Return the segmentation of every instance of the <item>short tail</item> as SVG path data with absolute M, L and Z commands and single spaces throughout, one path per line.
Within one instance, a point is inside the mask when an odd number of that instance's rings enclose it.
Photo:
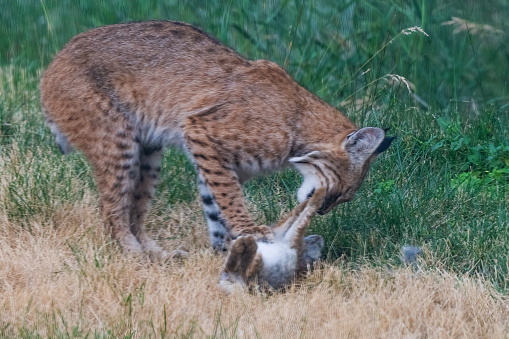
M 63 134 L 61 132 L 55 123 L 46 115 L 46 122 L 55 138 L 55 140 L 60 150 L 64 155 L 69 153 L 73 151 L 73 149 L 68 140 L 66 136 Z

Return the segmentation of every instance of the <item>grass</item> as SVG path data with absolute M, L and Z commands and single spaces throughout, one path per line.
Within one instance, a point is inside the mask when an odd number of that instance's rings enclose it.
M 354 336 L 506 337 L 508 333 L 509 249 L 509 103 L 506 33 L 508 23 L 504 16 L 509 7 L 504 1 L 482 2 L 472 1 L 444 4 L 434 1 L 359 1 L 351 8 L 348 2 L 310 1 L 207 1 L 86 1 L 2 1 L 0 10 L 0 244 L 0 337 L 191 337 L 250 337 L 331 335 Z M 171 150 L 165 154 L 161 184 L 148 221 L 152 234 L 168 249 L 182 248 L 191 252 L 189 260 L 164 266 L 142 262 L 123 256 L 103 233 L 97 207 L 98 198 L 88 164 L 79 152 L 62 158 L 43 120 L 38 100 L 38 79 L 53 56 L 74 35 L 89 28 L 124 21 L 164 18 L 182 20 L 200 26 L 251 59 L 264 58 L 277 62 L 304 86 L 339 108 L 360 126 L 390 127 L 398 139 L 372 168 L 356 199 L 313 221 L 310 231 L 325 236 L 324 266 L 285 294 L 240 294 L 225 296 L 215 287 L 223 258 L 213 255 L 208 248 L 205 224 L 197 197 L 194 170 L 182 154 Z M 296 172 L 288 171 L 249 182 L 245 191 L 252 213 L 261 224 L 273 222 L 296 204 L 295 193 L 301 181 Z M 420 246 L 423 250 L 418 272 L 402 267 L 399 257 L 402 245 Z M 429 36 L 417 31 L 401 31 L 419 25 Z
M 302 284 L 291 286 L 286 293 L 266 294 L 235 293 L 226 297 L 216 286 L 222 259 L 205 248 L 207 238 L 203 229 L 196 229 L 197 243 L 190 248 L 192 254 L 185 262 L 166 265 L 147 265 L 122 255 L 95 229 L 37 227 L 34 221 L 34 232 L 0 237 L 2 266 L 0 273 L 12 277 L 2 284 L 2 317 L 0 321 L 0 337 L 98 337 L 263 337 L 423 337 L 477 337 L 493 338 L 506 336 L 508 330 L 506 320 L 509 315 L 509 299 L 495 290 L 481 277 L 458 276 L 439 270 L 417 273 L 410 269 L 397 269 L 390 272 L 365 266 L 357 270 L 352 270 L 343 265 L 326 264 L 307 278 Z M 60 223 L 80 223 L 98 227 L 100 222 L 93 208 L 83 207 L 61 213 Z M 172 215 L 174 221 L 189 222 L 188 207 L 174 208 Z M 179 236 L 179 240 L 192 244 L 192 234 Z M 194 204 L 194 217 L 199 219 L 198 204 Z M 171 227 L 162 234 L 174 235 L 175 227 Z

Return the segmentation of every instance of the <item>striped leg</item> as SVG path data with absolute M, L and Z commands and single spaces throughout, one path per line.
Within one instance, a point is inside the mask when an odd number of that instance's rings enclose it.
M 210 241 L 214 250 L 226 251 L 226 241 L 229 235 L 229 231 L 225 226 L 224 220 L 222 219 L 219 207 L 216 202 L 214 197 L 200 174 L 198 182 L 200 194 L 209 231 Z
M 141 147 L 140 156 L 140 171 L 137 179 L 133 197 L 133 204 L 130 217 L 130 228 L 133 233 L 141 244 L 144 251 L 150 254 L 155 254 L 162 251 L 155 241 L 148 236 L 145 225 L 145 219 L 150 207 L 150 203 L 153 198 L 161 169 L 162 150 L 160 146 L 158 147 Z
M 217 249 L 225 249 L 225 240 L 228 235 L 233 239 L 243 235 L 252 235 L 257 239 L 271 240 L 273 236 L 270 228 L 266 226 L 257 226 L 249 215 L 238 176 L 231 162 L 232 153 L 221 148 L 216 139 L 211 138 L 209 129 L 213 128 L 215 121 L 208 121 L 208 115 L 217 113 L 217 107 L 201 113 L 189 116 L 183 127 L 189 155 L 193 160 L 199 174 L 199 185 L 210 234 L 212 246 Z
M 121 129 L 113 136 L 102 134 L 88 136 L 95 139 L 94 148 L 85 148 L 84 152 L 94 169 L 97 185 L 100 195 L 102 213 L 105 221 L 111 228 L 113 238 L 118 240 L 124 251 L 132 253 L 141 253 L 143 248 L 130 229 L 130 215 L 132 208 L 136 180 L 139 176 L 139 144 L 135 142 L 133 128 L 129 125 Z
M 142 146 L 140 154 L 140 161 L 139 174 L 134 191 L 132 207 L 130 217 L 130 229 L 140 243 L 144 252 L 147 253 L 152 260 L 168 260 L 174 258 L 179 258 L 186 257 L 187 253 L 180 250 L 176 250 L 169 253 L 165 251 L 152 239 L 148 236 L 145 225 L 145 219 L 150 207 L 151 201 L 155 193 L 156 186 L 159 180 L 159 176 L 161 169 L 161 161 L 163 152 L 161 147 L 150 147 Z

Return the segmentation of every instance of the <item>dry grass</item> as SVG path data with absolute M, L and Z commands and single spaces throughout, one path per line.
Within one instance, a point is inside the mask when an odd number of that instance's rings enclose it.
M 170 247 L 182 246 L 191 252 L 187 260 L 166 265 L 150 263 L 144 259 L 125 257 L 100 231 L 100 219 L 94 206 L 96 198 L 87 194 L 85 200 L 54 213 L 51 221 L 33 220 L 30 228 L 10 223 L 4 215 L 0 217 L 0 328 L 4 336 L 25 336 L 36 333 L 45 336 L 97 333 L 115 337 L 127 335 L 138 337 L 186 336 L 192 334 L 199 337 L 210 335 L 225 337 L 391 337 L 473 337 L 500 338 L 509 336 L 509 300 L 496 292 L 483 280 L 461 277 L 438 271 L 417 272 L 402 268 L 391 271 L 369 268 L 354 270 L 327 264 L 312 274 L 299 286 L 292 286 L 288 292 L 271 294 L 239 292 L 228 296 L 216 287 L 223 258 L 207 249 L 207 236 L 198 203 L 172 209 L 168 224 L 158 235 Z M 157 217 L 152 215 L 152 224 L 157 223 Z

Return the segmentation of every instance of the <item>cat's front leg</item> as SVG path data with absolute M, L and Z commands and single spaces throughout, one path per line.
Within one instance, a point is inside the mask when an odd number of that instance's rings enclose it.
M 257 225 L 250 216 L 247 209 L 239 178 L 230 160 L 231 154 L 219 145 L 217 141 L 211 138 L 208 128 L 210 122 L 197 115 L 187 117 L 187 122 L 184 127 L 184 132 L 189 155 L 192 159 L 197 169 L 199 176 L 199 189 L 208 226 L 212 246 L 219 250 L 226 250 L 226 242 L 229 238 L 234 239 L 243 235 L 251 235 L 257 240 L 271 241 L 274 237 L 270 227 Z

